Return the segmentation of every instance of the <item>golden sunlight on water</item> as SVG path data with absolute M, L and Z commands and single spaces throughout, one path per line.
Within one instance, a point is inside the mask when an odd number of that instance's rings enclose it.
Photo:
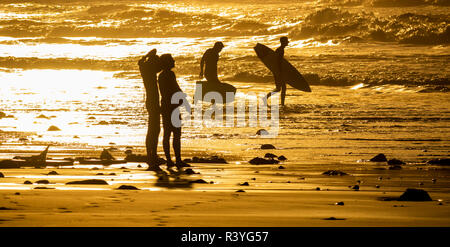
M 163 213 L 182 220 L 213 217 L 234 218 L 241 224 L 250 216 L 257 218 L 256 222 L 282 224 L 287 220 L 319 223 L 325 217 L 345 215 L 347 222 L 359 224 L 361 215 L 372 224 L 376 217 L 381 221 L 398 220 L 399 215 L 389 215 L 392 204 L 375 199 L 383 193 L 399 193 L 408 188 L 425 188 L 440 202 L 448 203 L 450 183 L 448 169 L 427 163 L 432 159 L 448 157 L 450 148 L 448 80 L 450 72 L 448 42 L 448 6 L 435 5 L 439 1 L 425 1 L 427 5 L 388 8 L 375 6 L 359 0 L 289 1 L 275 0 L 175 1 L 76 1 L 40 0 L 22 4 L 0 3 L 0 159 L 10 159 L 5 164 L 29 164 L 23 159 L 38 154 L 50 144 L 46 168 L 29 166 L 1 169 L 0 198 L 5 198 L 0 207 L 15 208 L 11 211 L 1 210 L 0 225 L 19 224 L 16 218 L 3 215 L 25 211 L 23 222 L 45 222 L 34 217 L 60 217 L 65 221 L 91 219 L 101 213 L 107 225 L 119 219 L 128 224 Z M 149 170 L 143 157 L 130 162 L 128 154 L 146 155 L 145 142 L 149 119 L 145 106 L 145 90 L 137 61 L 152 49 L 157 49 L 157 54 L 171 53 L 174 58 L 177 82 L 192 104 L 202 56 L 217 40 L 225 44 L 218 61 L 218 79 L 237 87 L 236 100 L 226 106 L 204 102 L 199 108 L 199 119 L 185 113 L 181 139 L 181 156 L 191 160 L 193 174 L 171 174 L 168 179 Z M 283 55 L 302 74 L 313 90 L 309 93 L 287 86 L 286 105 L 260 110 L 256 100 L 275 89 L 274 76 L 254 51 L 259 42 L 274 50 L 279 48 L 281 36 L 287 36 L 290 42 Z M 431 212 L 428 221 L 435 221 L 448 211 L 445 205 L 435 205 L 435 201 L 419 208 L 411 203 L 402 213 L 406 223 L 422 216 L 413 211 Z M 387 162 L 370 162 L 370 158 L 380 153 L 403 162 L 400 170 Z M 118 164 L 102 166 L 98 159 L 104 148 L 114 156 Z M 228 163 L 197 163 L 193 157 L 223 157 Z M 159 157 L 165 157 L 162 142 L 165 128 L 161 128 L 157 150 Z M 253 164 L 252 159 L 267 156 L 273 164 Z M 331 169 L 345 171 L 346 176 L 327 176 L 324 172 Z M 274 120 L 277 136 L 263 135 L 272 129 L 267 119 Z M 142 191 L 118 191 L 120 185 L 132 185 Z M 81 180 L 104 180 L 82 185 L 66 183 Z M 335 207 L 334 201 L 345 200 L 345 207 Z M 361 185 L 361 192 L 350 188 L 355 184 Z M 169 210 L 191 207 L 181 213 Z M 190 199 L 194 204 L 179 206 Z M 270 98 L 270 102 L 278 101 L 278 95 Z M 90 165 L 79 161 L 86 157 Z M 48 184 L 41 184 L 38 180 L 49 180 Z M 132 208 L 130 215 L 124 208 Z

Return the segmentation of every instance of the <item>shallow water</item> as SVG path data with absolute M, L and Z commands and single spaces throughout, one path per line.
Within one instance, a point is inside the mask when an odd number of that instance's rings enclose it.
M 219 39 L 225 43 L 219 64 L 220 78 L 238 87 L 238 102 L 251 99 L 250 94 L 264 94 L 273 89 L 273 78 L 251 49 L 258 41 L 276 49 L 280 35 L 288 35 L 291 41 L 285 55 L 311 81 L 313 93 L 305 93 L 288 88 L 287 105 L 280 113 L 278 134 L 276 138 L 262 138 L 255 133 L 264 126 L 247 126 L 207 128 L 207 121 L 198 126 L 183 127 L 183 156 L 220 154 L 234 165 L 245 165 L 252 157 L 264 155 L 265 151 L 259 149 L 260 144 L 271 143 L 278 148 L 272 152 L 289 157 L 286 164 L 301 170 L 315 166 L 351 169 L 369 165 L 365 161 L 378 153 L 406 161 L 413 170 L 431 158 L 448 157 L 450 149 L 448 79 L 450 74 L 448 40 L 449 7 L 436 5 L 385 8 L 371 5 L 365 1 L 353 1 L 361 4 L 342 5 L 343 1 L 298 1 L 294 2 L 272 1 L 262 4 L 255 1 L 226 1 L 221 5 L 200 1 L 149 4 L 143 1 L 112 3 L 85 1 L 55 4 L 44 0 L 18 4 L 12 1 L 0 4 L 0 81 L 0 110 L 10 117 L 0 118 L 0 158 L 11 158 L 21 153 L 35 153 L 43 150 L 48 143 L 53 143 L 49 155 L 58 158 L 82 154 L 94 156 L 104 147 L 116 147 L 114 155 L 121 157 L 127 146 L 134 147 L 135 152 L 143 154 L 146 129 L 146 113 L 144 107 L 144 88 L 136 66 L 138 58 L 152 48 L 157 48 L 159 54 L 172 53 L 177 61 L 175 71 L 182 89 L 192 98 L 201 55 Z M 443 85 L 443 90 L 438 89 L 421 94 L 422 89 L 433 89 L 430 84 Z M 51 125 L 57 126 L 62 131 L 47 131 Z M 385 34 L 373 32 L 381 29 Z

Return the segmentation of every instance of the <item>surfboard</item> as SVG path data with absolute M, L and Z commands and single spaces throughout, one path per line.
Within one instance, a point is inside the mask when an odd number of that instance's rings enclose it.
M 203 100 L 205 95 L 210 92 L 215 92 L 219 93 L 222 97 L 223 101 L 223 103 L 228 103 L 234 101 L 234 97 L 236 92 L 236 87 L 230 84 L 226 83 L 210 83 L 206 81 L 197 81 L 196 84 L 195 96 L 193 97 L 196 99 Z M 232 93 L 233 93 L 233 97 L 227 101 L 226 97 L 227 93 L 227 92 Z
M 290 62 L 283 58 L 281 65 L 283 73 L 282 74 L 282 79 L 291 86 L 299 90 L 307 92 L 311 92 L 309 84 L 301 74 Z M 270 48 L 262 44 L 258 43 L 254 48 L 254 49 L 258 57 L 271 72 L 275 75 L 279 72 L 277 68 L 278 67 L 277 60 L 277 54 Z

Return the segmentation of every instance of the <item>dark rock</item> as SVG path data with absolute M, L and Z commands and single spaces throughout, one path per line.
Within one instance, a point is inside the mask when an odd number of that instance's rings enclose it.
M 271 144 L 263 144 L 262 146 L 261 144 L 261 149 L 276 149 L 275 146 L 274 146 Z
M 14 195 L 21 195 L 21 193 L 19 192 L 15 192 Z
M 360 188 L 359 185 L 355 185 L 350 189 L 356 190 L 354 191 L 359 191 Z
M 141 168 L 143 167 L 139 164 L 138 163 L 137 168 Z
M 118 186 L 120 187 L 116 189 L 123 190 L 141 190 L 136 187 L 131 185 L 120 185 L 122 186 Z
M 111 155 L 107 149 L 103 149 L 102 153 L 100 155 L 100 159 L 103 160 L 115 160 L 115 158 Z
M 7 169 L 20 168 L 20 165 L 19 165 L 15 162 L 12 160 L 3 160 L 1 161 L 0 162 L 0 169 Z
M 4 178 L 4 174 L 0 172 L 0 178 Z
M 51 183 L 47 180 L 39 180 L 34 183 L 38 184 L 47 184 Z
M 36 187 L 32 188 L 34 189 L 55 189 L 55 188 L 40 186 Z
M 61 131 L 61 129 L 56 126 L 53 125 L 49 127 L 47 131 Z
M 0 207 L 0 210 L 13 210 L 15 209 L 4 207 Z
M 388 165 L 393 166 L 398 166 L 403 165 L 406 163 L 402 161 L 397 159 L 391 159 L 388 161 Z
M 127 154 L 125 158 L 126 161 L 129 162 L 147 162 L 148 160 L 147 155 L 139 155 L 133 154 L 131 150 L 127 150 L 125 153 Z M 158 157 L 158 164 L 166 164 L 166 160 L 164 158 Z
M 427 162 L 429 164 L 433 165 L 437 165 L 450 166 L 450 159 L 448 158 L 442 158 L 440 159 L 434 159 Z
M 344 202 L 340 201 L 341 202 L 336 202 L 335 205 L 338 205 L 343 206 L 344 204 Z
M 197 179 L 199 180 L 193 180 L 188 182 L 191 183 L 197 183 L 205 184 L 209 183 L 207 182 L 206 181 L 202 179 Z
M 188 175 L 196 174 L 200 174 L 199 173 L 194 171 L 193 169 L 189 168 L 185 170 L 184 173 Z
M 386 156 L 383 154 L 381 153 L 379 154 L 369 160 L 372 162 L 386 162 L 387 160 Z
M 100 176 L 101 175 L 105 175 L 102 173 L 99 173 L 95 174 Z
M 288 159 L 283 155 L 282 155 L 278 157 L 278 160 L 283 161 L 284 161 Z
M 227 164 L 228 162 L 223 158 L 216 156 L 212 156 L 210 157 L 194 157 L 191 159 L 185 159 L 184 162 L 189 163 L 214 163 Z
M 413 189 L 409 188 L 399 197 L 399 201 L 432 201 L 431 197 L 429 195 L 425 190 L 419 189 Z
M 247 182 L 245 182 L 238 185 L 242 186 L 249 186 L 249 183 Z
M 51 171 L 46 175 L 60 175 L 55 171 Z
M 268 135 L 269 133 L 267 130 L 263 129 L 259 129 L 256 133 L 256 135 Z
M 403 168 L 399 165 L 393 165 L 395 166 L 391 166 L 390 165 L 389 170 L 400 170 Z
M 249 163 L 254 165 L 267 164 L 277 164 L 280 162 L 277 160 L 272 159 L 268 159 L 257 157 L 253 158 L 253 159 L 249 161 Z
M 380 186 L 379 185 L 375 185 L 376 188 L 380 188 Z
M 287 169 L 283 166 L 279 166 L 278 169 Z
M 327 171 L 322 173 L 322 175 L 335 176 L 343 176 L 348 175 L 347 173 L 337 170 L 329 170 Z
M 322 219 L 324 220 L 345 220 L 345 218 L 340 218 L 331 217 L 327 218 Z
M 266 153 L 264 157 L 265 158 L 273 158 L 271 159 L 276 158 L 278 157 L 278 156 L 274 154 L 270 153 Z
M 66 183 L 66 185 L 74 184 L 85 185 L 108 185 L 108 183 L 106 181 L 98 179 L 87 179 L 89 180 L 72 181 Z
M 246 191 L 239 189 L 241 190 L 237 190 L 236 192 L 244 192 Z
M 114 175 L 115 177 L 116 173 L 111 173 L 108 175 Z
M 316 190 L 319 191 L 321 190 L 320 187 L 316 187 Z
M 32 182 L 27 180 L 27 181 L 24 182 L 24 184 L 34 184 Z

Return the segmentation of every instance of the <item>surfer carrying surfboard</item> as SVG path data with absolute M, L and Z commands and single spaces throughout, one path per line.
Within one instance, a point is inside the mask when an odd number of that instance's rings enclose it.
M 276 93 L 281 91 L 281 104 L 283 107 L 285 102 L 286 88 L 286 81 L 284 81 L 282 76 L 283 74 L 282 66 L 283 68 L 282 63 L 284 56 L 284 49 L 289 43 L 288 38 L 286 37 L 281 37 L 280 40 L 280 47 L 279 47 L 275 50 L 277 62 L 277 66 L 276 70 L 278 70 L 278 73 L 274 73 L 274 76 L 276 88 L 272 91 L 268 93 L 266 97 L 267 99 L 272 95 Z
M 200 78 L 201 80 L 204 76 L 209 83 L 220 83 L 219 78 L 218 80 L 217 66 L 219 58 L 219 54 L 222 50 L 224 46 L 222 42 L 216 42 L 213 47 L 206 50 L 202 57 L 200 64 Z

